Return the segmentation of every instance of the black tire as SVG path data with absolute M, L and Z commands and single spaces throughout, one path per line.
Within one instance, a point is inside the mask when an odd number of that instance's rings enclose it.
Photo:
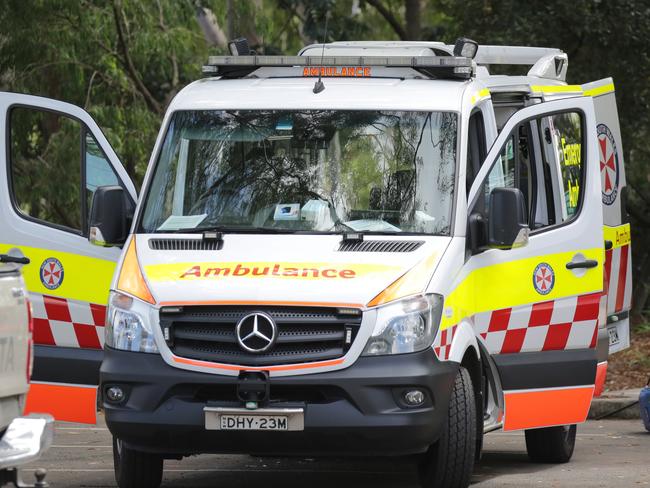
M 528 455 L 531 461 L 542 463 L 567 463 L 571 458 L 574 450 L 577 430 L 576 425 L 571 425 L 525 430 L 525 437 Z
M 420 466 L 420 476 L 421 486 L 427 488 L 465 488 L 469 485 L 475 461 L 475 450 L 477 446 L 476 417 L 476 402 L 470 374 L 465 368 L 460 367 L 450 399 L 448 416 L 440 439 L 432 446 L 424 457 Z
M 113 436 L 113 453 L 115 478 L 119 488 L 158 488 L 162 482 L 163 466 L 163 457 L 159 455 L 133 450 L 124 446 L 122 442 Z

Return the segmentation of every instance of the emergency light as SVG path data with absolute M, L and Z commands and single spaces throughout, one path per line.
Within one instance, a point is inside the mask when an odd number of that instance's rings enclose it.
M 467 38 L 460 38 L 456 40 L 453 51 L 454 56 L 460 56 L 472 59 L 476 56 L 478 49 L 478 44 L 477 42 Z
M 253 55 L 249 56 L 210 56 L 207 65 L 203 66 L 202 73 L 213 76 L 223 76 L 234 75 L 238 77 L 246 76 L 256 69 L 264 67 L 340 67 L 361 68 L 368 67 L 397 68 L 412 68 L 434 78 L 470 79 L 473 71 L 472 60 L 466 57 L 454 56 L 300 56 Z

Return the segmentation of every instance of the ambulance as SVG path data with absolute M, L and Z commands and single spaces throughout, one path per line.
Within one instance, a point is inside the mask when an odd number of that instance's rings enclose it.
M 629 346 L 631 259 L 623 151 L 612 79 L 577 85 L 566 84 L 567 55 L 558 49 L 483 45 L 461 38 L 453 46 L 435 42 L 340 42 L 307 46 L 296 56 L 254 56 L 242 39 L 232 43 L 232 56 L 212 56 L 204 69 L 206 77 L 185 87 L 168 106 L 139 196 L 103 133 L 82 109 L 60 102 L 18 94 L 0 94 L 0 107 L 6 127 L 0 136 L 2 251 L 22 252 L 33 261 L 24 271 L 33 307 L 36 364 L 28 408 L 52 412 L 58 419 L 94 422 L 97 403 L 114 438 L 115 475 L 120 487 L 159 487 L 164 460 L 202 453 L 315 456 L 411 456 L 418 464 L 422 486 L 467 487 L 485 435 L 492 430 L 524 431 L 529 458 L 538 462 L 567 463 L 573 452 L 577 424 L 585 421 L 593 397 L 603 389 L 609 354 Z M 493 75 L 503 65 L 514 65 L 524 76 Z

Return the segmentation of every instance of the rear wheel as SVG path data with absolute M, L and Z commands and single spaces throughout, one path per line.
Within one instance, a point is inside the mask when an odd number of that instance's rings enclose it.
M 158 488 L 162 482 L 163 466 L 163 457 L 159 455 L 133 450 L 124 446 L 121 440 L 113 437 L 113 452 L 115 477 L 119 488 Z
M 577 429 L 575 425 L 525 430 L 526 445 L 529 458 L 534 462 L 547 463 L 566 463 L 571 459 L 574 449 Z
M 448 416 L 441 436 L 437 443 L 433 445 L 425 456 L 420 467 L 421 486 L 425 488 L 463 488 L 468 487 L 475 462 L 477 413 L 474 391 L 470 374 L 464 367 L 460 367 L 450 399 Z

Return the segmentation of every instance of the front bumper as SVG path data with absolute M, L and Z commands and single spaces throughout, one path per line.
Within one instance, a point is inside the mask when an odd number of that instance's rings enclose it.
M 14 419 L 0 439 L 0 470 L 12 468 L 16 468 L 20 466 L 36 460 L 49 448 L 53 440 L 54 424 L 54 419 L 48 415 L 37 415 L 33 414 L 28 416 Z
M 167 365 L 159 355 L 118 351 L 107 347 L 100 372 L 100 390 L 108 429 L 131 448 L 173 456 L 203 453 L 239 453 L 285 455 L 399 455 L 423 452 L 438 439 L 447 414 L 449 399 L 458 369 L 458 363 L 438 361 L 431 349 L 418 353 L 394 356 L 360 358 L 350 368 L 332 372 L 270 378 L 270 408 L 304 408 L 304 430 L 291 432 L 219 431 L 205 429 L 204 407 L 242 407 L 242 402 L 236 399 L 237 378 L 182 370 Z M 401 393 L 410 388 L 421 388 L 427 395 L 425 406 L 409 409 L 401 399 Z M 108 387 L 119 385 L 127 393 L 124 401 L 117 405 L 108 401 L 103 393 Z

